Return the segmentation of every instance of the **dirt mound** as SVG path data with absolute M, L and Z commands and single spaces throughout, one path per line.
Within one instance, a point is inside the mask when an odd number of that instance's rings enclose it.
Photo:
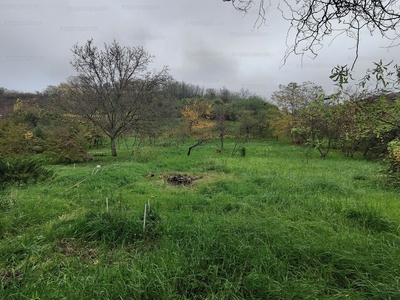
M 175 185 L 188 185 L 194 183 L 192 182 L 198 179 L 198 177 L 192 177 L 185 174 L 184 175 L 178 174 L 174 174 L 176 175 L 172 175 L 168 176 L 167 181 Z

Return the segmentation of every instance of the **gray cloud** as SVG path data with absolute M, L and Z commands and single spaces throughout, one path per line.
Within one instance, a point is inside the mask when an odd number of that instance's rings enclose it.
M 282 19 L 280 12 L 274 7 L 270 7 L 267 16 L 267 26 L 253 28 L 257 15 L 251 10 L 246 16 L 234 10 L 230 3 L 224 3 L 220 0 L 205 0 L 201 1 L 187 0 L 165 1 L 90 0 L 84 1 L 70 0 L 57 4 L 49 0 L 0 0 L 0 86 L 23 91 L 40 91 L 48 85 L 55 85 L 66 80 L 68 76 L 75 74 L 69 63 L 72 58 L 71 47 L 76 43 L 83 45 L 89 38 L 93 38 L 98 47 L 115 39 L 122 45 L 133 46 L 143 45 L 155 58 L 152 67 L 159 69 L 168 64 L 173 76 L 177 79 L 207 87 L 221 88 L 225 86 L 230 89 L 238 91 L 243 88 L 267 97 L 282 84 L 286 84 L 292 81 L 301 82 L 310 80 L 328 89 L 333 89 L 333 85 L 329 78 L 331 68 L 338 64 L 351 64 L 354 57 L 354 41 L 341 36 L 329 46 L 329 36 L 317 59 L 313 59 L 292 55 L 283 67 L 282 61 L 286 48 L 285 40 L 289 23 Z M 399 58 L 395 49 L 388 52 L 378 46 L 388 44 L 379 37 L 372 37 L 366 34 L 362 38 L 360 57 L 356 67 L 361 74 L 377 60 L 383 58 L 387 61 Z

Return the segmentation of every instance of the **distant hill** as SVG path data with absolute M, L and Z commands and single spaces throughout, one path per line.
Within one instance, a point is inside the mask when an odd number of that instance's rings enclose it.
M 15 102 L 18 98 L 23 100 L 28 101 L 32 104 L 39 103 L 40 101 L 40 94 L 30 93 L 26 93 L 12 90 L 8 90 L 4 88 L 0 87 L 0 113 L 1 117 L 6 117 L 10 115 L 14 112 L 14 106 Z

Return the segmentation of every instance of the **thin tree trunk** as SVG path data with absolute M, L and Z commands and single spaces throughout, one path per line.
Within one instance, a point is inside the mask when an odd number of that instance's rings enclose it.
M 115 141 L 115 138 L 111 138 L 111 150 L 112 156 L 117 156 Z
M 199 140 L 195 145 L 189 147 L 187 155 L 189 156 L 191 154 L 191 150 L 196 147 L 200 145 L 204 142 L 204 139 Z

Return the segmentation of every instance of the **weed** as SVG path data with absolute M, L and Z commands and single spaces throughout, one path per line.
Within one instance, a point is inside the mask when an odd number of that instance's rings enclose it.
M 29 182 L 35 182 L 47 180 L 54 176 L 54 172 L 51 170 L 44 167 L 43 162 L 34 159 L 18 158 L 11 159 L 7 159 L 0 157 L 0 190 L 4 189 L 7 185 L 16 183 L 17 185 L 26 184 Z
M 245 157 L 246 155 L 246 148 L 245 147 L 241 147 L 240 152 L 242 157 Z

